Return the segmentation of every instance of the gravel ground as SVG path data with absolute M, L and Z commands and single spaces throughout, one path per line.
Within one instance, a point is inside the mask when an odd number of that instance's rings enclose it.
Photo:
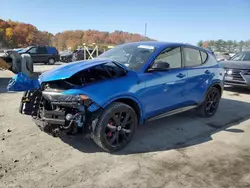
M 109 154 L 102 151 L 90 140 L 86 140 L 82 136 L 66 137 L 61 139 L 52 137 L 39 130 L 29 116 L 19 115 L 18 109 L 22 93 L 7 93 L 6 88 L 9 78 L 14 75 L 7 71 L 0 71 L 0 187 L 44 188 L 51 187 L 69 187 L 73 188 L 86 187 L 147 187 L 151 188 L 158 187 L 165 187 L 216 188 L 229 187 L 233 188 L 250 187 L 250 119 L 250 90 L 229 89 L 224 92 L 218 112 L 214 117 L 207 119 L 197 118 L 194 112 L 189 112 L 158 120 L 142 126 L 138 130 L 131 144 L 122 151 L 115 154 Z M 35 70 L 40 71 L 50 68 L 52 66 L 36 65 Z

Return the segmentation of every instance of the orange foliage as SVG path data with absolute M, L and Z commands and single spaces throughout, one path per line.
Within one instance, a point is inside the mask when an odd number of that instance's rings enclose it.
M 202 45 L 203 48 L 207 48 L 209 45 L 209 41 L 204 41 Z
M 34 25 L 19 22 L 15 22 L 10 20 L 6 21 L 0 19 L 0 47 L 3 46 L 10 48 L 22 47 L 26 47 L 30 45 L 52 45 L 56 47 L 61 50 L 69 47 L 74 48 L 84 43 L 88 44 L 92 43 L 103 44 L 110 44 L 115 45 L 127 42 L 131 42 L 145 40 L 152 40 L 148 38 L 138 34 L 134 34 L 126 32 L 118 31 L 110 32 L 112 33 L 93 30 L 85 30 L 87 31 L 79 30 L 70 30 L 55 34 L 55 35 L 45 31 L 39 31 Z
M 37 44 L 38 45 L 46 45 L 50 44 L 50 42 L 52 34 L 45 32 L 40 31 L 34 26 L 30 24 L 27 24 L 19 22 L 15 22 L 10 20 L 6 21 L 0 19 L 0 43 L 3 42 L 5 47 L 25 47 L 31 45 Z

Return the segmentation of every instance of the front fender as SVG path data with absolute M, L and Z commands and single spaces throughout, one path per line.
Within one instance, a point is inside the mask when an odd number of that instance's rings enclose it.
M 140 122 L 142 122 L 144 115 L 144 108 L 142 103 L 136 95 L 132 93 L 120 93 L 116 95 L 109 96 L 105 95 L 94 94 L 91 92 L 86 91 L 79 89 L 69 89 L 71 90 L 64 91 L 63 94 L 78 95 L 86 95 L 93 101 L 97 104 L 104 109 L 105 108 L 110 104 L 115 101 L 116 101 L 120 99 L 130 99 L 137 103 L 140 109 Z

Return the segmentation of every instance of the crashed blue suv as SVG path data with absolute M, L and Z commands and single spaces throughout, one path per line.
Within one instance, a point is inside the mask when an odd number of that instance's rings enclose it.
M 211 117 L 216 113 L 223 90 L 224 69 L 220 66 L 211 52 L 201 48 L 191 45 L 178 43 L 156 42 L 139 42 L 122 44 L 106 52 L 94 59 L 86 61 L 79 61 L 64 65 L 58 67 L 42 74 L 39 78 L 40 87 L 25 92 L 20 105 L 20 113 L 30 115 L 36 120 L 37 124 L 42 130 L 55 136 L 60 136 L 65 133 L 69 134 L 82 133 L 90 135 L 98 146 L 109 152 L 117 151 L 125 147 L 131 140 L 135 132 L 138 125 L 164 117 L 196 108 L 199 113 L 205 117 Z

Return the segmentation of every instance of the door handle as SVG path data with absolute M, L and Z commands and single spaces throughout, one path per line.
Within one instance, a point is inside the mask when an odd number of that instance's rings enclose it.
M 176 75 L 176 77 L 181 78 L 185 77 L 186 75 L 182 73 L 180 73 Z
M 211 72 L 208 70 L 205 71 L 206 74 L 210 74 Z

